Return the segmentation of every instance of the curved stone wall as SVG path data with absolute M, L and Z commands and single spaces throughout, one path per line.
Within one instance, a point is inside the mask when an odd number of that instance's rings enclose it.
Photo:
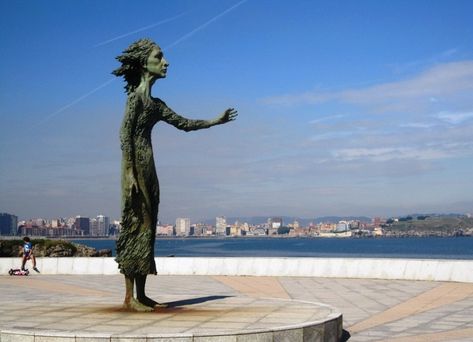
M 159 275 L 219 275 L 242 276 L 288 276 L 387 279 L 421 280 L 467 282 L 473 283 L 473 260 L 404 259 L 342 258 L 270 258 L 255 257 L 249 258 L 225 257 L 220 258 L 208 257 L 190 258 L 182 257 L 158 257 L 156 261 Z M 37 258 L 37 265 L 42 274 L 99 274 L 108 275 L 119 274 L 114 258 Z M 16 258 L 0 258 L 0 274 L 8 274 L 8 270 L 12 268 L 19 268 L 22 259 Z

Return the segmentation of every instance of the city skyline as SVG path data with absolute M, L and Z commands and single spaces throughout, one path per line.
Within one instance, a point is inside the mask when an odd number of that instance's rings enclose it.
M 365 223 L 374 222 L 379 225 L 379 221 L 399 220 L 408 219 L 414 217 L 419 217 L 423 218 L 432 217 L 463 217 L 472 218 L 472 213 L 433 213 L 410 213 L 402 215 L 388 216 L 352 216 L 348 215 L 334 216 L 322 216 L 304 217 L 280 215 L 278 216 L 244 216 L 232 217 L 222 216 L 202 218 L 198 220 L 193 220 L 189 217 L 178 217 L 169 222 L 163 221 L 158 221 L 157 226 L 180 225 L 177 221 L 188 220 L 190 225 L 202 224 L 209 225 L 214 225 L 217 229 L 223 230 L 223 227 L 237 223 L 246 223 L 254 225 L 266 224 L 271 225 L 275 222 L 280 224 L 276 228 L 297 222 L 307 225 L 319 223 L 336 223 L 342 221 L 357 221 Z M 110 225 L 120 225 L 120 218 L 107 216 L 102 214 L 92 215 L 77 215 L 55 216 L 48 217 L 44 216 L 38 217 L 19 217 L 13 213 L 0 213 L 0 215 L 13 216 L 19 222 L 17 223 L 41 226 L 47 226 L 52 228 L 64 226 L 71 226 L 76 224 L 77 219 L 86 219 L 92 222 L 106 219 Z
M 473 235 L 472 214 L 458 215 L 453 214 L 445 215 L 420 215 L 416 214 L 397 218 L 337 217 L 318 218 L 311 220 L 288 217 L 274 217 L 266 218 L 262 221 L 258 218 L 235 218 L 217 217 L 211 222 L 191 222 L 190 218 L 181 217 L 176 219 L 175 224 L 163 223 L 158 223 L 156 227 L 156 237 L 255 237 L 268 236 L 342 238 L 361 237 L 460 237 Z M 61 219 L 41 219 L 19 220 L 16 216 L 0 212 L 0 236 L 25 236 L 55 238 L 76 238 L 80 237 L 95 238 L 102 238 L 109 237 L 113 239 L 120 235 L 121 225 L 118 221 L 111 221 L 109 217 L 99 215 L 95 218 L 91 218 L 79 216 Z
M 351 3 L 331 2 L 209 1 L 142 2 L 139 6 L 126 2 L 9 2 L 0 0 L 2 25 L 6 34 L 1 37 L 3 62 L 0 71 L 0 211 L 23 217 L 64 217 L 77 212 L 91 215 L 97 208 L 115 218 L 120 217 L 120 150 L 118 134 L 126 98 L 122 82 L 109 74 L 118 66 L 115 57 L 137 38 L 149 37 L 160 44 L 170 65 L 167 78 L 158 82 L 154 93 L 177 112 L 190 118 L 211 119 L 229 106 L 239 110 L 238 120 L 224 127 L 186 134 L 160 123 L 153 133 L 153 145 L 161 188 L 160 222 L 173 222 L 178 217 L 189 217 L 194 223 L 207 217 L 276 216 L 280 213 L 294 217 L 341 216 L 393 217 L 413 213 L 473 212 L 473 96 L 473 24 L 470 17 L 473 7 L 471 1 L 428 1 L 381 3 L 374 1 Z

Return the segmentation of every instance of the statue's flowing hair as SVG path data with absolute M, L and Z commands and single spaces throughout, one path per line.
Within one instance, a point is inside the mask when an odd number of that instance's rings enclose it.
M 131 93 L 138 87 L 141 80 L 141 74 L 144 66 L 153 48 L 158 47 L 156 43 L 149 39 L 140 39 L 130 45 L 127 49 L 123 51 L 123 54 L 116 57 L 116 58 L 122 65 L 111 73 L 118 77 L 123 76 L 126 82 L 125 89 L 127 94 Z

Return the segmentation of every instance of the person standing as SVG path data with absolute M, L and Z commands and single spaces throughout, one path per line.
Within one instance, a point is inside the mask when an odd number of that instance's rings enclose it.
M 41 273 L 40 272 L 36 266 L 36 259 L 33 253 L 32 246 L 32 244 L 30 238 L 26 236 L 26 237 L 23 238 L 23 253 L 21 270 L 25 272 L 25 265 L 27 261 L 31 259 L 33 264 L 33 271 L 34 269 L 37 273 Z

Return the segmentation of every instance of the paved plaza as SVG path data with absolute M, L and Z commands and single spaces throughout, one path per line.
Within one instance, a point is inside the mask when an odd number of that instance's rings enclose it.
M 263 298 L 284 301 L 290 299 L 328 304 L 343 313 L 344 328 L 352 335 L 349 341 L 464 341 L 473 341 L 473 284 L 463 283 L 419 281 L 291 277 L 182 276 L 158 276 L 148 276 L 147 292 L 150 297 L 162 302 L 178 303 L 182 300 L 192 307 L 193 303 L 206 302 L 210 305 L 214 299 L 236 300 L 243 309 L 232 313 L 234 319 L 240 320 L 239 328 L 252 314 L 251 309 L 245 310 L 244 306 L 254 303 L 258 308 L 258 301 Z M 53 329 L 65 325 L 70 329 L 82 329 L 86 332 L 98 322 L 99 314 L 90 314 L 91 308 L 102 308 L 109 319 L 103 323 L 119 333 L 144 332 L 151 323 L 150 316 L 137 316 L 129 320 L 120 309 L 124 287 L 123 277 L 118 275 L 109 276 L 87 275 L 72 276 L 33 274 L 27 277 L 0 276 L 0 328 L 28 328 Z M 186 326 L 206 325 L 191 310 L 176 310 L 165 313 Z M 278 320 L 283 324 L 292 318 L 277 313 L 259 312 L 262 316 L 259 322 Z M 297 307 L 293 311 L 293 315 L 311 315 L 309 305 L 297 301 Z M 51 322 L 51 316 L 56 315 L 57 320 Z M 56 310 L 65 306 L 69 309 Z M 222 324 L 228 325 L 222 317 Z

